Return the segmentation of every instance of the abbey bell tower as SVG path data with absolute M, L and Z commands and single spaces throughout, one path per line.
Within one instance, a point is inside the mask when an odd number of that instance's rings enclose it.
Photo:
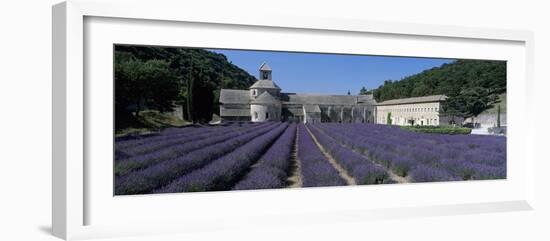
M 267 63 L 263 63 L 260 67 L 259 72 L 260 70 L 259 79 L 262 80 L 272 80 L 271 74 L 272 76 L 272 70 L 268 64 Z

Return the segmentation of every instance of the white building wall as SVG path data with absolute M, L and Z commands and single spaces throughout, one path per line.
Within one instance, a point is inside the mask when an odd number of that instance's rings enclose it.
M 423 103 L 401 104 L 392 105 L 376 106 L 377 113 L 376 114 L 376 124 L 388 124 L 387 119 L 388 113 L 391 113 L 392 124 L 401 126 L 406 125 L 411 125 L 410 120 L 414 121 L 414 125 L 423 125 L 436 126 L 440 125 L 440 120 L 441 102 L 431 102 L 427 103 Z
M 275 121 L 280 121 L 281 113 L 281 106 L 279 105 L 256 105 L 252 104 L 250 109 L 251 111 L 251 121 L 254 122 Z

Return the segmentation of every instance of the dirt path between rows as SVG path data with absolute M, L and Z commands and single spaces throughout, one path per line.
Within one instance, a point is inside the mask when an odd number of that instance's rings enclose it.
M 356 185 L 356 182 L 354 178 L 348 174 L 348 173 L 324 148 L 318 141 L 311 131 L 309 129 L 306 125 L 305 127 L 308 132 L 312 138 L 314 142 L 318 147 L 323 155 L 327 158 L 330 163 L 339 173 L 341 177 L 345 180 L 348 185 Z
M 297 128 L 294 143 L 291 154 L 291 172 L 290 170 L 291 175 L 287 178 L 287 187 L 292 188 L 302 187 L 303 185 L 302 177 L 301 172 L 301 166 L 300 161 L 299 161 L 297 156 L 298 150 L 298 139 L 299 135 L 298 132 L 300 128 Z
M 410 182 L 409 178 L 400 176 L 394 173 L 391 169 L 386 167 L 383 165 L 369 158 L 369 160 L 371 160 L 371 162 L 377 166 L 378 166 L 386 171 L 391 179 L 396 182 L 399 183 L 408 183 Z M 363 155 L 367 155 L 354 149 L 343 143 L 340 143 L 340 142 L 333 138 L 336 142 L 357 153 Z M 324 133 L 324 130 L 318 128 L 319 130 L 320 131 Z M 328 137 L 332 138 L 331 136 L 325 133 L 325 135 L 330 136 Z
M 378 163 L 373 161 L 374 164 L 381 167 L 382 168 L 388 173 L 390 178 L 394 181 L 398 183 L 408 183 L 410 182 L 407 177 L 403 177 L 396 174 L 389 168 L 387 168 L 384 166 Z M 354 152 L 356 151 L 354 150 L 353 150 Z

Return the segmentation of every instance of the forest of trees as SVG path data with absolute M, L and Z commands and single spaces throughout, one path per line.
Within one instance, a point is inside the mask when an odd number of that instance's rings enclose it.
M 432 95 L 443 94 L 449 97 L 444 106 L 444 110 L 447 114 L 456 116 L 467 117 L 475 116 L 499 102 L 498 96 L 506 92 L 506 61 L 470 60 L 458 60 L 453 62 L 421 72 L 417 74 L 409 76 L 397 81 L 393 80 L 386 80 L 383 85 L 373 90 L 374 98 L 379 102 L 392 99 L 414 97 Z M 363 88 L 360 92 L 367 93 L 367 90 Z
M 255 77 L 229 62 L 223 54 L 219 54 L 202 49 L 161 47 L 151 47 L 124 45 L 115 45 L 115 88 L 116 128 L 123 128 L 130 123 L 132 118 L 136 118 L 142 110 L 157 110 L 161 112 L 171 111 L 175 105 L 183 106 L 184 119 L 194 123 L 206 123 L 211 120 L 213 114 L 219 114 L 219 92 L 221 88 L 238 89 L 246 89 L 256 81 Z

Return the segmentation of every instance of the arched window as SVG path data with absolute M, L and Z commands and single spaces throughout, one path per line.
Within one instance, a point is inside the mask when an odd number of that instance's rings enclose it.
M 256 112 L 254 112 L 254 119 L 257 120 L 258 118 L 258 113 Z
M 254 89 L 253 92 L 253 96 L 257 96 L 257 90 Z
M 266 120 L 269 119 L 269 114 L 267 111 L 265 114 L 265 118 Z

